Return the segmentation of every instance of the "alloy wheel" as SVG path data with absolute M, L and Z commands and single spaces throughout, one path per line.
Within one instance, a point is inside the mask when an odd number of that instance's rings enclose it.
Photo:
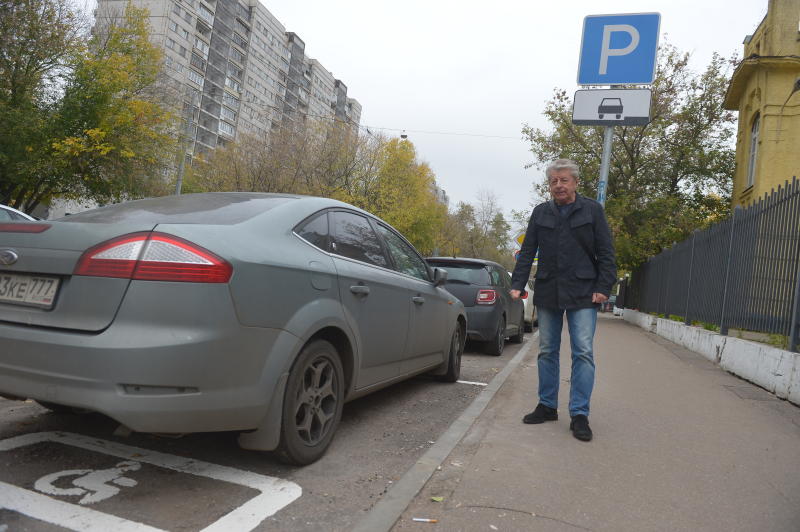
M 312 360 L 303 370 L 302 380 L 295 399 L 295 428 L 300 439 L 307 445 L 311 446 L 316 445 L 325 438 L 333 424 L 337 410 L 339 398 L 337 374 L 330 360 L 326 356 L 321 356 Z

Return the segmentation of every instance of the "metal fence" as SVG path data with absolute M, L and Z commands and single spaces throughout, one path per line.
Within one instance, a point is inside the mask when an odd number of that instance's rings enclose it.
M 703 231 L 697 231 L 689 238 L 662 252 L 634 271 L 624 287 L 624 306 L 646 312 L 683 317 L 687 324 L 699 322 L 719 326 L 721 334 L 728 334 L 729 328 L 788 336 L 789 349 L 798 352 L 798 305 L 800 301 L 800 183 L 795 177 L 791 182 L 746 209 L 736 208 L 730 218 Z

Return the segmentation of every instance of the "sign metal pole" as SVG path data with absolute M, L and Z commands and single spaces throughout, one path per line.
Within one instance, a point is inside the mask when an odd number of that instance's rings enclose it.
M 604 140 L 600 171 L 600 175 L 597 188 L 597 201 L 603 206 L 605 205 L 607 184 L 611 154 L 613 135 L 613 126 L 606 126 L 604 133 Z

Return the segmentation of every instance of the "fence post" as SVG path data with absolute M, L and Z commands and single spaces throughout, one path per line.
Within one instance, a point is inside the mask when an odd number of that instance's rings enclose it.
M 690 304 L 691 296 L 691 287 L 693 268 L 693 264 L 695 245 L 697 230 L 694 230 L 692 236 L 692 241 L 690 257 L 689 270 L 688 280 L 687 285 L 687 294 L 685 312 L 684 314 L 685 318 L 685 325 L 691 325 L 691 321 L 689 313 Z
M 733 212 L 731 220 L 731 227 L 728 252 L 723 294 L 723 298 L 720 319 L 720 334 L 727 335 L 729 329 L 725 321 L 725 315 L 729 285 L 729 278 L 732 255 L 733 242 L 735 229 L 736 213 L 741 211 L 741 207 L 737 206 Z
M 669 317 L 669 297 L 670 279 L 672 271 L 671 267 L 673 258 L 675 251 L 675 241 L 670 248 L 669 253 L 669 259 L 667 262 L 664 293 L 665 294 L 664 301 L 664 316 L 667 320 Z
M 800 268 L 798 268 L 797 273 L 794 294 L 794 298 L 791 318 L 791 322 L 789 340 L 789 351 L 798 352 L 798 335 L 798 314 L 800 303 Z

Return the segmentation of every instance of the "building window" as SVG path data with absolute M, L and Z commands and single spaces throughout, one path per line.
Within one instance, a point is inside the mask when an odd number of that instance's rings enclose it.
M 245 61 L 245 55 L 238 50 L 231 46 L 230 51 L 230 57 L 234 60 L 238 62 L 243 64 Z
M 242 79 L 243 72 L 241 68 L 238 67 L 232 63 L 228 63 L 228 74 L 237 78 Z
M 223 93 L 223 102 L 227 105 L 235 109 L 239 109 L 239 99 L 238 99 L 231 95 L 227 93 Z
M 236 118 L 236 113 L 230 109 L 226 108 L 228 107 L 221 107 L 221 117 L 232 122 L 235 122 Z
M 200 50 L 203 59 L 208 59 L 208 45 L 203 40 L 198 37 L 194 37 L 194 47 Z
M 219 132 L 232 136 L 234 136 L 234 131 L 235 131 L 233 126 L 223 121 L 219 121 Z
M 229 77 L 226 77 L 225 84 L 225 86 L 238 92 L 241 92 L 241 88 L 240 83 L 236 81 Z
M 202 71 L 205 71 L 206 65 L 206 61 L 196 54 L 192 53 L 190 62 L 192 66 L 197 68 Z
M 757 161 L 757 155 L 759 138 L 760 120 L 760 115 L 756 113 L 751 129 L 750 148 L 748 158 L 746 186 L 748 188 L 754 185 L 755 175 L 755 169 Z
M 248 45 L 247 40 L 238 34 L 234 32 L 232 38 L 233 42 L 241 48 L 246 50 Z
M 213 13 L 200 3 L 198 13 L 199 16 L 208 23 L 213 25 L 214 17 Z
M 203 85 L 203 76 L 192 69 L 189 69 L 187 73 L 188 78 L 195 83 L 201 86 Z

